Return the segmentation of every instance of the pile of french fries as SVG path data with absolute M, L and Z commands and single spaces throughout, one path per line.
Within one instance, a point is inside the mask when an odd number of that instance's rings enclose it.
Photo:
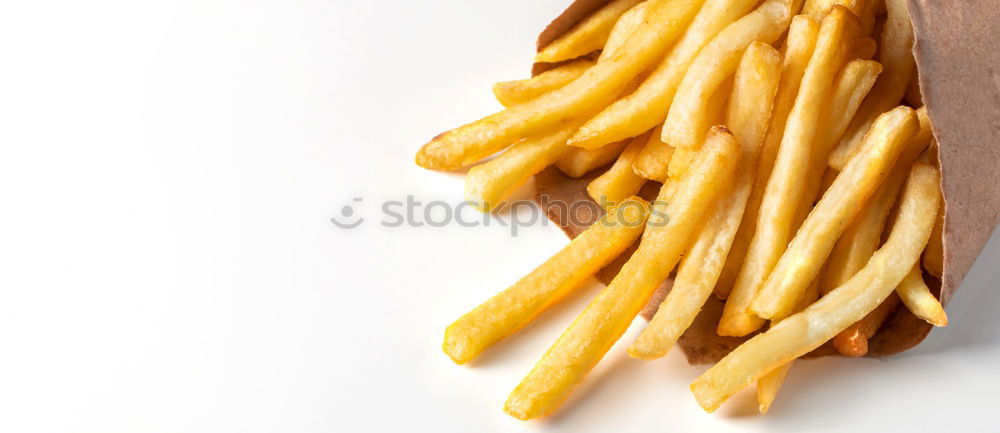
M 755 383 L 760 412 L 768 412 L 793 361 L 830 341 L 843 356 L 865 356 L 870 339 L 898 307 L 938 327 L 948 324 L 944 309 L 925 283 L 925 273 L 940 278 L 942 271 L 942 202 L 936 150 L 926 109 L 921 104 L 912 49 L 912 31 L 905 0 L 613 0 L 539 52 L 535 60 L 554 66 L 533 78 L 496 84 L 493 91 L 505 110 L 436 137 L 419 151 L 415 161 L 424 168 L 447 171 L 468 168 L 466 196 L 485 212 L 495 209 L 516 189 L 552 164 L 571 178 L 600 172 L 589 184 L 588 194 L 607 211 L 603 218 L 524 278 L 455 321 L 445 332 L 443 350 L 458 364 L 469 362 L 584 285 L 591 276 L 639 243 L 617 276 L 600 292 L 511 393 L 504 410 L 519 420 L 552 414 L 623 334 L 663 281 L 673 278 L 673 287 L 650 322 L 627 350 L 632 357 L 649 361 L 664 356 L 693 322 L 710 295 L 726 300 L 717 333 L 724 336 L 753 336 L 693 382 L 691 389 L 700 406 L 711 413 L 735 392 Z M 647 183 L 661 184 L 656 200 L 649 203 L 636 195 Z

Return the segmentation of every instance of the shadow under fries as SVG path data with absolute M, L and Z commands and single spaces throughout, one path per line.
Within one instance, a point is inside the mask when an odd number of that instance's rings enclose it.
M 975 346 L 1000 344 L 1000 334 L 996 330 L 1000 328 L 1000 269 L 997 265 L 1000 261 L 1000 231 L 995 231 L 974 265 L 970 270 L 951 301 L 946 307 L 949 319 L 949 326 L 933 331 L 925 342 L 915 349 L 900 355 L 902 357 L 941 352 L 959 348 L 970 348 Z

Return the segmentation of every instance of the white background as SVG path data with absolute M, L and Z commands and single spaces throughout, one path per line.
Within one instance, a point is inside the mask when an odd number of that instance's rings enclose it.
M 536 35 L 569 0 L 459 1 L 226 0 L 92 1 L 3 2 L 0 12 L 0 431 L 12 432 L 112 432 L 595 431 L 838 431 L 983 429 L 995 413 L 1000 359 L 999 241 L 992 244 L 948 309 L 953 326 L 936 332 L 918 349 L 887 360 L 828 359 L 798 363 L 770 416 L 754 415 L 751 394 L 740 394 L 713 416 L 698 409 L 686 387 L 705 368 L 688 366 L 678 352 L 656 362 L 631 361 L 617 346 L 557 416 L 541 422 L 519 423 L 500 411 L 507 394 L 599 287 L 595 285 L 471 367 L 454 366 L 439 349 L 444 327 L 466 310 L 515 281 L 567 242 L 557 227 L 537 223 L 512 236 L 508 227 L 385 228 L 379 225 L 382 200 L 462 200 L 462 177 L 419 170 L 411 161 L 416 148 L 437 133 L 499 109 L 489 91 L 492 82 L 526 76 Z M 346 204 L 367 221 L 358 229 L 341 231 L 329 222 Z

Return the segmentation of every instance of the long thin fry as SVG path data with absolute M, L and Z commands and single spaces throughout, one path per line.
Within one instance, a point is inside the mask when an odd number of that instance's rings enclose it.
M 944 217 L 944 209 L 942 208 L 939 213 L 931 239 L 923 255 L 923 267 L 929 273 L 940 279 L 943 275 L 943 264 L 944 254 L 943 239 Z
M 703 374 L 690 387 L 702 408 L 709 412 L 716 410 L 728 397 L 782 365 L 807 353 L 823 344 L 838 333 L 874 310 L 900 283 L 916 262 L 929 237 L 940 198 L 938 172 L 927 164 L 916 164 L 911 174 L 903 195 L 898 218 L 888 240 L 863 269 L 844 285 L 825 296 L 805 310 L 784 320 L 740 346 Z
M 948 325 L 948 319 L 943 307 L 930 291 L 923 279 L 919 266 L 914 267 L 904 280 L 897 288 L 897 293 L 902 301 L 911 313 L 937 327 L 943 327 Z
M 631 197 L 573 240 L 564 248 L 515 284 L 461 317 L 446 329 L 443 347 L 444 352 L 457 363 L 463 364 L 474 359 L 484 350 L 506 337 L 516 332 L 544 311 L 576 290 L 595 273 L 613 260 L 634 242 L 642 234 L 650 209 L 649 204 L 637 197 Z
M 623 151 L 611 168 L 603 174 L 592 181 L 588 186 L 587 190 L 590 197 L 596 202 L 605 207 L 614 207 L 619 202 L 638 193 L 642 186 L 646 183 L 646 179 L 636 175 L 632 168 L 634 162 L 646 144 L 647 136 L 643 135 L 632 139 L 630 143 Z
M 562 87 L 583 75 L 583 73 L 596 63 L 588 60 L 579 60 L 542 73 L 529 79 L 509 81 L 496 83 L 493 87 L 493 92 L 497 100 L 506 107 L 510 107 L 527 102 L 549 92 Z
M 698 55 L 686 72 L 671 105 L 663 127 L 661 140 L 676 148 L 695 151 L 701 144 L 710 124 L 710 119 L 708 103 L 711 97 L 727 78 L 734 74 L 743 52 L 751 42 L 773 43 L 784 33 L 790 24 L 796 2 L 789 0 L 767 0 L 753 12 L 731 24 L 716 36 Z
M 811 18 L 801 15 L 793 18 L 788 34 L 781 76 L 768 131 L 761 149 L 750 197 L 746 206 L 743 220 L 735 238 L 725 265 L 716 285 L 715 294 L 721 299 L 727 298 L 735 282 L 742 265 L 755 229 L 760 205 L 769 177 L 771 173 L 787 120 L 795 101 L 803 75 L 814 50 L 820 25 Z
M 874 310 L 835 336 L 832 340 L 833 347 L 842 355 L 848 357 L 864 357 L 868 352 L 868 341 L 878 330 L 898 307 L 900 300 L 896 292 L 893 292 Z
M 641 72 L 653 64 L 681 34 L 704 0 L 649 0 L 647 19 L 632 34 L 616 54 L 600 62 L 571 83 L 535 99 L 442 134 L 423 146 L 416 156 L 416 163 L 422 167 L 440 170 L 455 170 L 474 163 L 512 144 L 522 138 L 556 128 L 559 123 L 601 108 L 610 102 Z
M 701 49 L 728 25 L 743 16 L 757 4 L 758 0 L 707 0 L 683 36 L 664 59 L 653 71 L 648 79 L 633 93 L 615 102 L 584 125 L 570 141 L 571 145 L 587 148 L 596 147 L 640 134 L 663 123 L 675 94 L 686 71 Z
M 837 6 L 823 20 L 814 52 L 807 67 L 794 105 L 788 119 L 775 162 L 761 203 L 754 234 L 732 292 L 728 298 L 718 329 L 719 335 L 744 336 L 760 328 L 764 321 L 749 309 L 751 302 L 777 263 L 797 228 L 793 226 L 798 202 L 802 195 L 804 179 L 809 169 L 820 116 L 836 74 L 844 62 L 848 46 L 847 42 L 854 39 L 854 17 L 847 9 Z
M 806 286 L 815 278 L 828 257 L 836 241 L 860 210 L 859 204 L 864 204 L 888 175 L 892 166 L 911 140 L 919 132 L 919 122 L 913 110 L 907 107 L 899 107 L 879 117 L 866 140 L 864 153 L 848 164 L 802 225 L 755 298 L 751 306 L 751 311 L 760 317 L 767 319 L 786 314 L 794 307 Z
M 615 23 L 608 38 L 601 51 L 599 60 L 608 58 L 614 55 L 624 45 L 627 40 L 642 23 L 645 19 L 647 15 L 650 2 L 645 1 L 636 5 L 623 14 Z
M 670 200 L 660 197 L 654 205 L 639 247 L 612 282 L 587 307 L 554 344 L 512 393 L 506 402 L 505 411 L 516 418 L 527 419 L 541 417 L 557 409 L 569 394 L 621 336 L 658 287 L 674 267 L 699 226 L 702 218 L 724 186 L 730 182 L 740 156 L 740 148 L 729 133 L 720 128 L 710 135 L 696 165 L 673 194 Z M 669 189 L 665 186 L 661 191 L 661 197 Z
M 643 0 L 614 0 L 586 18 L 567 32 L 543 48 L 535 57 L 535 61 L 541 63 L 554 63 L 576 58 L 600 49 L 604 47 L 609 38 L 616 23 L 622 15 L 635 6 Z
M 860 149 L 865 135 L 877 116 L 899 104 L 905 93 L 915 68 L 915 63 L 912 53 L 913 38 L 912 27 L 905 0 L 886 0 L 888 16 L 883 32 L 879 52 L 879 62 L 883 65 L 884 70 L 871 92 L 865 100 L 841 141 L 829 158 L 829 166 L 841 171 L 847 163 Z
M 740 223 L 752 183 L 757 156 L 769 119 L 781 71 L 781 56 L 773 47 L 756 41 L 748 47 L 737 71 L 725 123 L 730 126 L 742 150 L 743 157 L 737 169 L 733 183 L 725 194 L 716 201 L 704 225 L 680 266 L 672 289 L 647 327 L 628 350 L 632 358 L 653 359 L 664 356 L 680 336 L 691 324 L 712 292 Z
M 465 194 L 467 199 L 472 202 L 473 206 L 485 212 L 494 209 L 515 190 L 525 183 L 533 176 L 558 160 L 572 148 L 566 145 L 566 141 L 578 127 L 579 122 L 569 124 L 554 133 L 541 137 L 527 139 L 515 145 L 491 161 L 470 169 L 465 181 Z

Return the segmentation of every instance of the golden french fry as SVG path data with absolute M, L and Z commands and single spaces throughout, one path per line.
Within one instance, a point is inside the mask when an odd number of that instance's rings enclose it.
M 789 361 L 762 377 L 757 382 L 757 393 L 758 409 L 761 414 L 766 414 L 769 410 L 782 386 L 785 379 L 795 361 Z M 810 285 L 796 309 L 796 313 L 800 312 L 804 310 L 814 303 L 819 297 L 819 280 L 815 279 Z M 772 325 L 779 323 L 781 319 L 772 320 Z
M 780 76 L 782 59 L 778 51 L 764 43 L 754 42 L 748 47 L 738 68 L 727 113 L 726 120 L 742 150 L 742 158 L 735 172 L 733 183 L 714 205 L 692 246 L 687 252 L 675 278 L 672 289 L 647 327 L 629 349 L 630 356 L 642 359 L 653 359 L 664 356 L 680 336 L 691 324 L 712 292 L 742 218 L 746 202 L 749 196 L 759 150 L 768 122 Z
M 465 196 L 477 209 L 486 212 L 495 208 L 515 190 L 525 183 L 532 177 L 557 161 L 572 148 L 566 145 L 566 141 L 576 129 L 579 123 L 573 123 L 554 133 L 540 137 L 527 139 L 515 145 L 492 160 L 470 169 L 465 180 Z
M 590 197 L 596 202 L 605 207 L 614 207 L 619 202 L 638 193 L 642 186 L 646 183 L 646 179 L 636 175 L 632 168 L 633 164 L 645 146 L 648 136 L 642 135 L 631 140 L 631 141 L 608 171 L 595 179 L 589 184 L 587 190 Z
M 786 314 L 794 308 L 804 289 L 817 275 L 840 236 L 860 210 L 860 206 L 866 202 L 888 175 L 894 163 L 919 130 L 919 124 L 916 113 L 908 107 L 899 107 L 884 114 L 877 119 L 866 139 L 864 152 L 846 166 L 799 229 L 750 306 L 751 312 L 763 318 L 768 319 Z
M 807 177 L 821 114 L 829 95 L 836 74 L 843 64 L 849 42 L 854 39 L 854 16 L 846 9 L 836 5 L 822 21 L 815 49 L 804 74 L 794 105 L 789 115 L 775 161 L 759 208 L 756 227 L 734 287 L 728 298 L 717 330 L 720 335 L 733 336 L 744 336 L 760 328 L 765 321 L 758 317 L 749 308 L 759 290 L 781 257 L 796 229 L 794 220 L 804 188 L 803 179 Z
M 905 94 L 915 67 L 912 51 L 913 40 L 912 27 L 905 0 L 886 0 L 888 16 L 882 35 L 879 53 L 879 62 L 883 65 L 884 69 L 873 89 L 865 100 L 841 141 L 829 157 L 829 165 L 840 171 L 860 148 L 867 132 L 877 116 L 899 104 Z
M 702 409 L 712 413 L 731 395 L 779 367 L 815 349 L 878 307 L 893 291 L 915 264 L 931 232 L 940 198 L 938 172 L 927 164 L 917 164 L 912 171 L 903 195 L 898 218 L 887 241 L 860 272 L 844 285 L 834 290 L 800 313 L 791 316 L 744 343 L 699 377 L 690 387 Z
M 560 337 L 512 393 L 506 402 L 505 411 L 517 419 L 528 419 L 540 417 L 553 412 L 626 330 L 656 289 L 675 266 L 697 228 L 701 226 L 703 216 L 719 194 L 730 181 L 740 156 L 740 149 L 732 136 L 721 127 L 712 131 L 696 164 L 675 191 L 669 201 L 662 197 L 668 188 L 661 189 L 661 197 L 655 202 L 639 247 L 612 282 L 595 298 Z
M 593 149 L 585 149 L 572 147 L 557 160 L 556 167 L 562 172 L 568 176 L 575 178 L 579 178 L 596 169 L 607 165 L 616 160 L 627 145 L 629 144 L 630 140 L 624 140 L 624 141 Z
M 882 69 L 879 63 L 868 60 L 854 60 L 845 65 L 836 78 L 831 93 L 828 108 L 822 117 L 821 123 L 823 128 L 815 140 L 815 150 L 811 156 L 811 165 L 806 177 L 798 211 L 793 224 L 796 228 L 804 221 L 816 201 L 826 169 L 828 154 L 840 139 L 863 100 L 872 87 Z
M 893 292 L 873 311 L 835 336 L 832 340 L 833 347 L 842 355 L 848 357 L 864 357 L 868 351 L 868 341 L 878 330 L 895 310 L 899 303 L 899 298 L 896 292 Z
M 923 266 L 925 270 L 932 275 L 940 279 L 943 275 L 943 238 L 944 216 L 943 206 L 937 218 L 933 233 L 929 243 L 923 255 Z
M 835 6 L 839 5 L 846 8 L 859 18 L 861 26 L 861 34 L 866 35 L 870 32 L 875 20 L 878 4 L 883 3 L 883 0 L 806 0 L 802 13 L 809 16 L 818 21 L 823 19 Z
M 744 214 L 743 220 L 735 238 L 725 265 L 716 285 L 715 294 L 719 299 L 726 299 L 734 285 L 755 230 L 760 204 L 772 169 L 788 116 L 794 104 L 801 80 L 814 49 L 819 29 L 818 23 L 809 17 L 800 15 L 793 18 L 788 34 L 779 87 L 775 99 L 768 131 L 760 151 L 754 183 Z
M 611 57 L 621 48 L 636 29 L 640 26 L 647 16 L 647 9 L 650 3 L 645 1 L 634 6 L 623 14 L 615 23 L 602 49 L 598 61 Z
M 515 284 L 464 315 L 446 329 L 443 350 L 456 363 L 463 364 L 472 360 L 490 346 L 516 332 L 544 311 L 564 298 L 583 285 L 592 275 L 612 261 L 635 241 L 642 234 L 650 209 L 649 203 L 637 197 L 631 197 L 575 238 L 564 248 Z
M 841 236 L 830 255 L 827 267 L 822 279 L 821 290 L 823 294 L 843 284 L 865 265 L 880 243 L 883 229 L 912 165 L 929 145 L 931 138 L 931 128 L 926 110 L 922 108 L 917 111 L 920 130 L 902 151 L 890 174 L 873 195 L 864 205 L 861 210 Z
M 675 148 L 668 166 L 668 178 L 673 179 L 681 179 L 691 163 L 696 157 L 699 151 L 695 150 L 679 149 Z
M 772 43 L 782 35 L 788 27 L 794 13 L 792 0 L 767 0 L 754 11 L 725 28 L 701 51 L 686 72 L 671 105 L 663 127 L 661 140 L 678 149 L 696 150 L 703 140 L 704 135 L 710 125 L 709 101 L 725 80 L 735 72 L 743 52 L 750 43 L 756 41 Z
M 922 276 L 919 265 L 916 265 L 897 288 L 896 292 L 905 306 L 916 316 L 937 327 L 944 327 L 948 325 L 948 319 L 943 307 L 938 299 L 935 298 L 925 283 Z
M 663 182 L 667 180 L 668 165 L 674 152 L 674 148 L 664 143 L 660 140 L 660 127 L 657 127 L 648 134 L 646 144 L 642 151 L 633 164 L 633 169 L 636 174 L 644 178 L 659 182 Z
M 676 44 L 665 58 L 635 92 L 613 103 L 583 126 L 570 141 L 571 145 L 587 148 L 597 147 L 637 135 L 663 123 L 672 101 L 685 72 L 703 47 L 725 27 L 743 16 L 757 4 L 758 0 L 707 0 L 681 39 Z
M 865 37 L 855 41 L 847 57 L 849 59 L 854 59 L 867 60 L 872 58 L 875 54 L 877 50 L 877 43 L 873 38 Z
M 555 63 L 576 58 L 601 49 L 605 46 L 616 23 L 622 15 L 642 1 L 640 0 L 614 0 L 586 18 L 567 32 L 546 46 L 535 55 L 535 63 Z
M 506 107 L 510 107 L 527 102 L 553 90 L 560 88 L 579 77 L 596 63 L 588 60 L 578 60 L 542 73 L 529 79 L 509 81 L 496 83 L 493 88 L 493 92 L 497 100 Z
M 572 118 L 583 117 L 606 106 L 640 73 L 656 62 L 681 34 L 704 0 L 648 0 L 647 18 L 632 34 L 617 53 L 595 65 L 577 79 L 562 87 L 523 104 L 515 106 L 477 121 L 441 134 L 423 146 L 416 156 L 416 163 L 421 167 L 439 170 L 456 170 L 474 163 L 528 136 L 540 134 L 558 128 L 558 124 Z

